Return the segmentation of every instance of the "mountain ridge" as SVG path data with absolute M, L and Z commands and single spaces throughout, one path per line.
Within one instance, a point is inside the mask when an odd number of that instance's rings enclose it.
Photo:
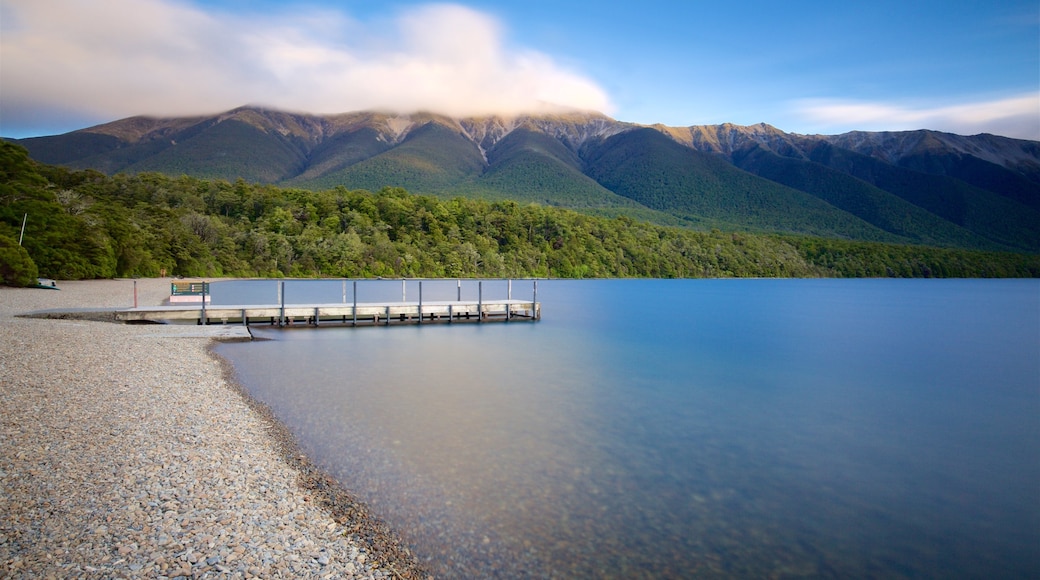
M 419 194 L 497 198 L 562 206 L 607 215 L 628 215 L 659 222 L 754 231 L 771 231 L 959 247 L 1040 252 L 1040 143 L 985 134 L 964 136 L 928 130 L 874 133 L 858 131 L 832 136 L 791 134 L 764 123 L 748 126 L 728 124 L 678 127 L 621 122 L 597 112 L 455 118 L 428 112 L 404 114 L 374 111 L 316 115 L 245 106 L 215 115 L 177 118 L 133 117 L 60 135 L 17 140 L 37 161 L 79 169 L 96 169 L 105 173 L 153 171 L 227 180 L 243 179 L 309 189 L 401 187 Z M 624 144 L 625 156 L 607 152 L 625 171 L 597 166 L 591 155 Z M 638 144 L 618 136 L 646 130 L 667 137 L 679 150 L 645 132 Z M 653 183 L 639 172 L 652 165 L 656 176 Z M 702 155 L 718 158 L 725 164 L 709 163 Z M 803 218 L 810 206 L 813 219 Z M 651 149 L 659 158 L 643 154 Z

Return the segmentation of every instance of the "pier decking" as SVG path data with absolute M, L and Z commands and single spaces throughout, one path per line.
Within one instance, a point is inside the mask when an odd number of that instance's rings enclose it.
M 195 303 L 131 308 L 115 311 L 116 319 L 128 322 L 196 321 L 199 325 L 220 324 L 262 324 L 282 326 L 305 325 L 319 326 L 330 325 L 365 326 L 403 324 L 510 322 L 515 321 L 536 321 L 540 319 L 540 305 L 537 301 L 537 283 L 532 299 L 489 299 L 463 300 L 460 293 L 459 300 L 441 301 L 422 301 L 422 283 L 419 282 L 419 301 L 353 302 L 336 303 L 212 305 L 205 295 Z M 352 295 L 357 296 L 356 284 Z
M 462 301 L 417 303 L 413 302 L 343 304 L 247 305 L 202 306 L 198 305 L 176 305 L 132 308 L 116 311 L 116 318 L 125 322 L 195 320 L 202 324 L 276 324 L 280 326 L 299 324 L 323 325 L 327 324 L 370 325 L 476 322 L 535 320 L 540 319 L 540 304 L 527 300 L 498 300 L 481 303 Z

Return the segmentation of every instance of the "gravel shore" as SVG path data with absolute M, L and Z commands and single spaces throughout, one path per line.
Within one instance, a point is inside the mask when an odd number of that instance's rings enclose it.
M 75 310 L 133 306 L 133 280 L 59 282 L 60 291 L 0 287 L 0 577 L 21 578 L 200 578 L 371 578 L 424 576 L 390 531 L 297 451 L 287 431 L 237 387 L 225 365 L 207 350 L 212 339 L 178 326 L 113 324 Z M 169 296 L 169 280 L 138 280 L 138 305 L 160 305 Z M 50 320 L 18 316 L 46 309 L 76 313 Z

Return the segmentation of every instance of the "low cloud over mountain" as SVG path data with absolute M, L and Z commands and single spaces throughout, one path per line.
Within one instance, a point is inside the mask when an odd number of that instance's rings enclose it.
M 358 21 L 339 11 L 314 9 L 305 13 L 255 12 L 246 17 L 167 0 L 110 0 L 101 11 L 94 2 L 36 0 L 2 5 L 0 48 L 3 54 L 4 93 L 0 108 L 6 135 L 18 134 L 25 126 L 38 126 L 85 117 L 99 121 L 139 114 L 191 115 L 221 112 L 245 102 L 286 109 L 326 113 L 371 108 L 394 111 L 432 110 L 451 115 L 509 114 L 570 109 L 611 110 L 606 92 L 590 79 L 559 64 L 546 54 L 509 44 L 502 24 L 486 14 L 459 5 L 435 4 L 410 7 L 392 19 Z

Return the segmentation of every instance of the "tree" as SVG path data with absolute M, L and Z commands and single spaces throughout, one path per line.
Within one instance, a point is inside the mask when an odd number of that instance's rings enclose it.
M 26 250 L 17 243 L 14 239 L 0 234 L 0 280 L 5 285 L 22 287 L 32 285 L 36 282 L 38 274 L 37 268 Z

